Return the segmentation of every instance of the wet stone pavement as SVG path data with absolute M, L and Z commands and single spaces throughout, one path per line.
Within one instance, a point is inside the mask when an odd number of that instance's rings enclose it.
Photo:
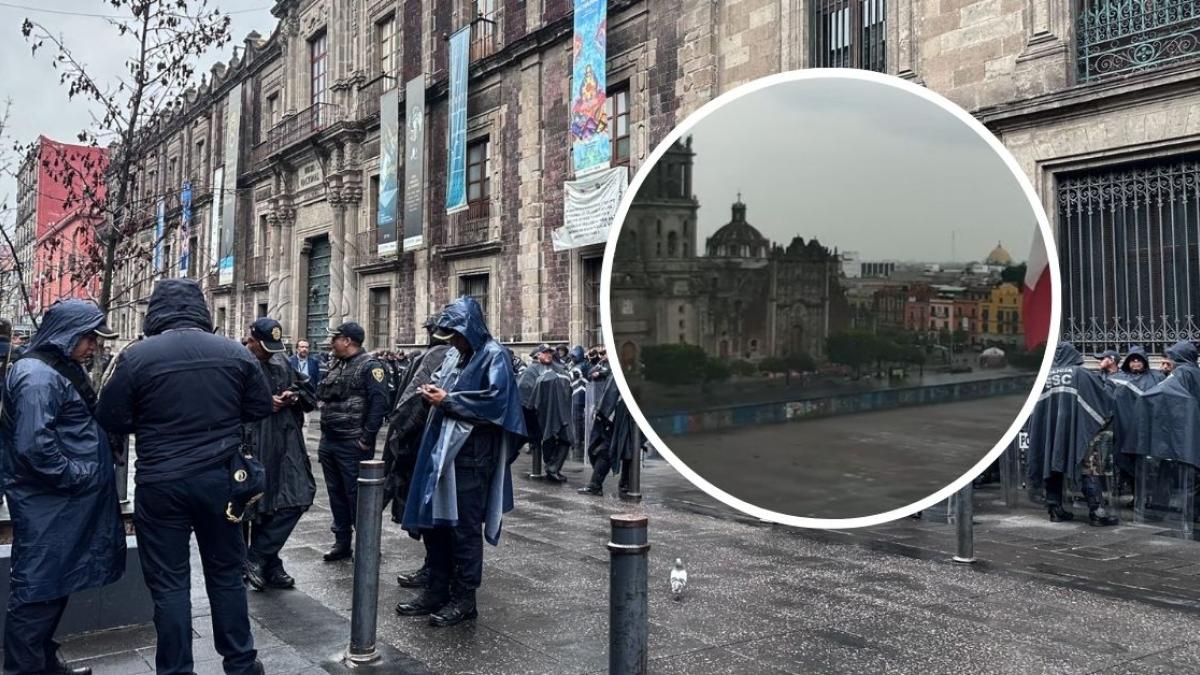
M 428 628 L 423 618 L 398 617 L 392 607 L 412 594 L 395 585 L 395 574 L 419 566 L 423 548 L 389 521 L 384 526 L 378 639 L 386 648 L 387 663 L 377 673 L 602 673 L 607 671 L 608 515 L 644 511 L 650 522 L 650 670 L 654 673 L 1200 673 L 1200 544 L 1164 537 L 1154 528 L 1132 525 L 1100 530 L 1079 523 L 1051 524 L 1035 511 L 1003 511 L 994 491 L 982 490 L 977 499 L 976 566 L 950 563 L 955 538 L 952 525 L 912 519 L 852 532 L 802 531 L 764 523 L 733 512 L 693 487 L 661 460 L 646 463 L 641 505 L 575 493 L 583 474 L 571 473 L 567 487 L 526 480 L 527 454 L 514 464 L 517 509 L 507 517 L 500 547 L 485 547 L 484 583 L 478 595 L 480 619 L 447 629 Z M 298 582 L 296 590 L 249 594 L 254 634 L 268 673 L 343 673 L 336 659 L 348 640 L 352 563 L 324 563 L 320 556 L 330 542 L 328 507 L 321 486 L 317 505 L 305 516 L 281 557 Z M 87 660 L 99 674 L 153 672 L 153 629 L 143 626 L 74 638 L 63 644 L 67 657 Z M 198 674 L 222 672 L 213 646 L 198 558 L 193 554 L 193 613 Z M 688 592 L 680 603 L 670 599 L 668 576 L 674 558 L 682 558 L 689 572 Z

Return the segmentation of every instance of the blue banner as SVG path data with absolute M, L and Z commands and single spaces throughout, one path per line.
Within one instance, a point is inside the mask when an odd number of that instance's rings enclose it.
M 606 105 L 606 28 L 607 0 L 574 0 L 574 58 L 571 91 L 570 131 L 573 166 L 577 176 L 608 168 L 611 161 L 610 131 Z
M 188 273 L 190 253 L 190 233 L 192 213 L 192 187 L 190 181 L 184 181 L 181 190 L 181 222 L 179 232 L 179 276 L 186 277 Z
M 378 191 L 378 208 L 376 218 L 378 232 L 377 237 L 378 254 L 382 256 L 395 254 L 397 249 L 396 219 L 397 215 L 399 190 L 398 184 L 399 122 L 399 87 L 397 86 L 381 95 L 380 108 L 381 145 L 380 154 L 380 171 Z
M 157 215 L 155 231 L 155 241 L 153 253 L 153 268 L 156 275 L 164 271 L 163 258 L 163 248 L 165 232 L 165 197 L 160 197 L 157 204 Z
M 447 213 L 453 213 L 467 209 L 466 188 L 466 132 L 467 110 L 467 80 L 469 57 L 470 26 L 468 25 L 452 35 L 449 42 L 450 70 L 449 100 L 448 151 L 446 202 Z

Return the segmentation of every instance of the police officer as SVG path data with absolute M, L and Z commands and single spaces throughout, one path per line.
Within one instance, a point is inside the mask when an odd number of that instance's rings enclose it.
M 228 516 L 232 491 L 231 468 L 242 445 L 241 424 L 266 418 L 272 411 L 272 397 L 260 365 L 237 341 L 213 334 L 213 323 L 199 284 L 189 279 L 162 279 L 155 284 L 144 321 L 146 339 L 129 346 L 118 357 L 111 376 L 100 395 L 96 418 L 112 434 L 135 434 L 137 453 L 135 478 L 137 485 L 134 520 L 143 575 L 155 605 L 154 621 L 157 633 L 156 668 L 160 673 L 190 673 L 193 669 L 189 560 L 191 535 L 194 531 L 212 614 L 213 639 L 227 675 L 261 673 L 249 622 L 246 591 L 242 578 L 246 550 L 241 525 Z
M 318 391 L 318 398 L 321 402 L 321 437 L 318 454 L 328 492 L 333 519 L 334 546 L 324 555 L 324 560 L 331 562 L 350 558 L 352 554 L 351 541 L 356 515 L 357 489 L 359 462 L 373 458 L 376 439 L 387 411 L 388 396 L 386 371 L 380 362 L 362 349 L 366 333 L 356 322 L 346 322 L 331 332 L 332 365 L 322 381 Z

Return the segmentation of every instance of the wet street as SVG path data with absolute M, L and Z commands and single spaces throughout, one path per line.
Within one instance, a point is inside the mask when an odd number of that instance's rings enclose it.
M 797 516 L 843 518 L 869 515 L 899 508 L 934 493 L 967 471 L 993 447 L 1016 417 L 1026 397 L 1004 396 L 939 405 L 923 406 L 664 438 L 678 458 L 719 488 L 743 500 L 771 510 Z
M 1050 524 L 1040 512 L 1002 510 L 994 488 L 979 492 L 975 567 L 951 563 L 955 530 L 948 524 L 907 519 L 868 530 L 829 532 L 796 530 L 748 519 L 705 496 L 662 461 L 646 462 L 641 505 L 576 494 L 580 473 L 565 487 L 520 478 L 529 467 L 526 454 L 514 466 L 517 509 L 507 517 L 500 547 L 486 547 L 479 620 L 447 629 L 430 629 L 422 618 L 397 617 L 392 606 L 412 593 L 395 586 L 395 573 L 419 566 L 423 548 L 390 522 L 384 525 L 378 632 L 386 663 L 372 673 L 600 674 L 607 671 L 608 516 L 635 510 L 648 515 L 650 528 L 650 673 L 924 673 L 1185 673 L 1200 671 L 1200 544 L 1163 537 L 1160 530 L 1136 525 L 1098 530 L 1080 523 Z M 320 561 L 331 539 L 324 489 L 281 556 L 298 582 L 296 590 L 249 594 L 255 634 L 268 673 L 345 673 L 336 659 L 348 640 L 353 565 Z M 89 658 L 95 672 L 128 675 L 153 671 L 153 629 L 145 625 L 67 640 L 63 651 L 71 658 Z M 220 663 L 211 645 L 208 610 L 194 554 L 192 595 L 198 674 L 220 673 Z M 671 600 L 667 576 L 674 558 L 684 559 L 690 583 L 681 603 Z

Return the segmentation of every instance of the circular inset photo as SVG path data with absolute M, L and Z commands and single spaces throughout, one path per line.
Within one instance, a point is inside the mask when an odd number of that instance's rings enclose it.
M 607 344 L 621 392 L 654 447 L 691 481 L 721 501 L 760 518 L 809 527 L 851 527 L 876 524 L 934 506 L 985 470 L 1012 441 L 1043 385 L 1049 364 L 1048 335 L 1057 335 L 1057 270 L 1047 221 L 1031 185 L 999 141 L 967 113 L 935 94 L 899 79 L 860 71 L 810 70 L 763 78 L 708 103 L 667 136 L 631 182 L 606 252 L 602 296 Z

